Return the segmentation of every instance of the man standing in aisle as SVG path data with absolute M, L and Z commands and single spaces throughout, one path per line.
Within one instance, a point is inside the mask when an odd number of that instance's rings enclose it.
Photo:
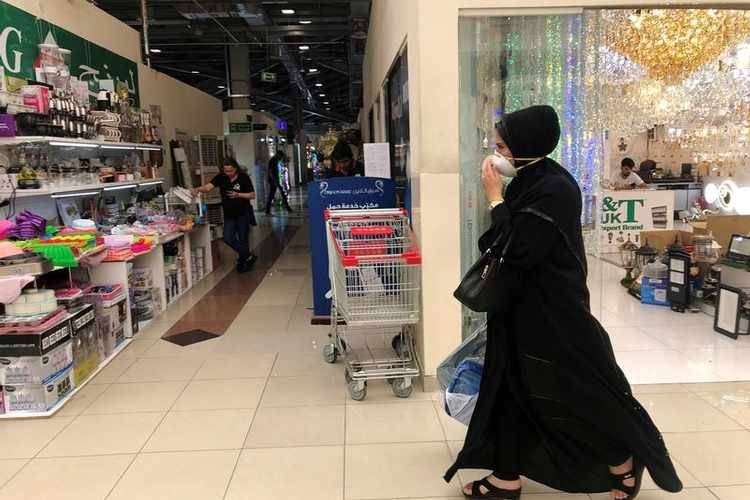
M 258 258 L 250 252 L 249 237 L 251 225 L 256 225 L 253 207 L 251 202 L 256 196 L 252 182 L 249 176 L 240 170 L 238 163 L 232 157 L 224 160 L 223 172 L 218 174 L 207 184 L 193 189 L 194 193 L 206 193 L 216 188 L 220 189 L 224 215 L 223 236 L 224 242 L 238 254 L 237 271 L 241 273 L 249 271 Z
M 280 148 L 275 155 L 269 160 L 267 172 L 269 193 L 266 204 L 266 215 L 271 215 L 271 210 L 277 189 L 280 193 L 285 207 L 288 212 L 292 212 L 284 187 L 280 183 L 280 174 L 282 165 L 286 159 L 285 153 Z

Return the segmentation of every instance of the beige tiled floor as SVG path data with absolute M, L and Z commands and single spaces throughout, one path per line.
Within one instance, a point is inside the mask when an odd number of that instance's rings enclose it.
M 158 339 L 181 315 L 170 311 L 139 334 L 138 340 L 54 417 L 48 420 L 0 422 L 0 500 L 151 500 L 178 499 L 197 500 L 459 500 L 461 483 L 481 476 L 482 472 L 462 472 L 453 484 L 444 484 L 442 475 L 460 449 L 466 428 L 445 415 L 434 395 L 417 391 L 407 400 L 396 400 L 385 382 L 369 384 L 367 400 L 358 403 L 347 398 L 341 365 L 325 365 L 319 353 L 327 338 L 327 328 L 309 326 L 310 278 L 298 275 L 307 265 L 297 252 L 309 237 L 303 227 L 291 241 L 296 250 L 277 261 L 278 269 L 245 305 L 224 337 L 184 349 Z M 647 477 L 640 500 L 750 500 L 750 382 L 736 383 L 664 384 L 633 387 L 635 392 L 662 429 L 686 489 L 678 495 L 663 493 Z M 609 319 L 611 334 L 626 366 L 676 355 L 653 342 L 659 322 L 636 328 L 614 317 Z M 529 481 L 523 500 L 600 500 L 601 495 L 564 495 Z M 687 328 L 686 334 L 695 356 L 710 355 L 710 342 L 722 344 L 722 340 L 702 339 L 696 329 Z M 200 296 L 200 289 L 182 298 L 177 309 L 187 311 Z M 664 334 L 665 342 L 678 341 L 677 333 Z

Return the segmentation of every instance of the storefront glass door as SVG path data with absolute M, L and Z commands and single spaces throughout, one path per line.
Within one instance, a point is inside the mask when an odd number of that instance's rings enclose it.
M 552 156 L 575 176 L 583 192 L 584 204 L 583 221 L 590 253 L 597 254 L 593 208 L 602 165 L 603 137 L 597 124 L 598 88 L 597 75 L 598 52 L 585 49 L 595 47 L 598 31 L 596 16 L 583 13 L 517 16 L 460 17 L 459 22 L 461 191 L 462 243 L 462 267 L 465 272 L 478 257 L 477 240 L 489 226 L 489 216 L 480 180 L 480 165 L 483 158 L 493 151 L 493 127 L 503 114 L 536 104 L 550 104 L 556 109 L 561 119 L 562 133 L 560 145 Z M 483 318 L 467 310 L 464 314 L 464 335 L 470 333 Z M 598 279 L 595 269 L 591 280 Z M 595 307 L 598 303 L 595 296 L 592 301 Z

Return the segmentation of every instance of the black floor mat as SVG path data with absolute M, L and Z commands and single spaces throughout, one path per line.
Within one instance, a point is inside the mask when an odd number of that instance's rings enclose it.
M 164 337 L 163 340 L 168 341 L 183 347 L 219 337 L 219 335 L 203 330 L 192 330 Z

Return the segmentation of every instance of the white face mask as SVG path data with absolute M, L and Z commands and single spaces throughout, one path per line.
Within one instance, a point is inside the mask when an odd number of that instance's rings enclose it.
M 517 160 L 531 160 L 531 162 L 520 167 L 515 167 L 510 160 L 495 150 L 492 156 L 492 161 L 493 165 L 501 175 L 512 178 L 517 176 L 519 170 L 525 167 L 541 161 L 545 157 L 535 158 L 517 158 Z

